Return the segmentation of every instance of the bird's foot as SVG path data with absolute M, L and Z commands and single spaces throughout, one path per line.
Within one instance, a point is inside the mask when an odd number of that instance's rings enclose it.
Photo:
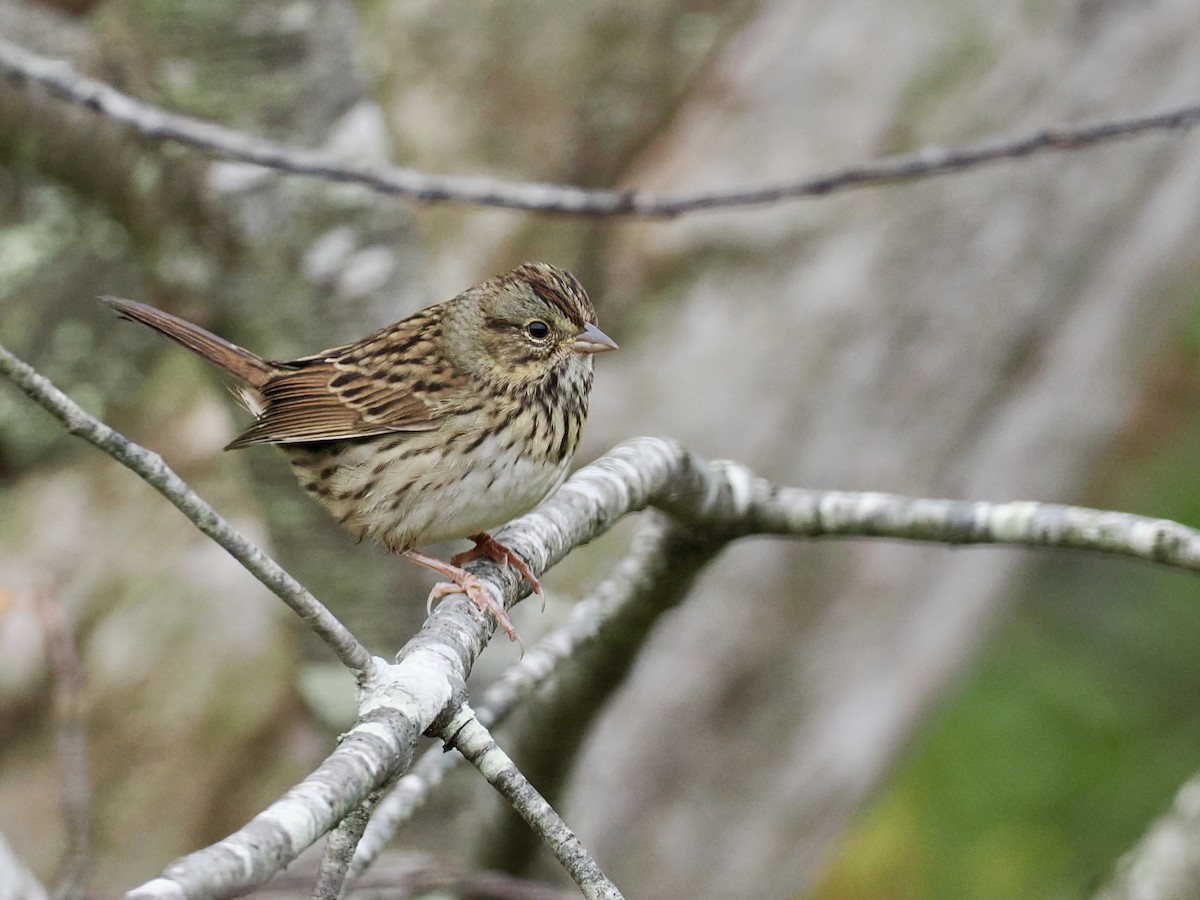
M 475 546 L 471 549 L 451 557 L 451 564 L 459 567 L 476 558 L 485 557 L 500 564 L 510 564 L 530 584 L 533 593 L 542 598 L 543 610 L 545 602 L 545 596 L 539 581 L 519 554 L 485 532 L 469 536 L 469 540 L 473 541 Z
M 446 596 L 463 592 L 477 608 L 493 617 L 499 626 L 511 640 L 523 644 L 518 634 L 507 615 L 503 607 L 480 580 L 469 572 L 462 571 L 460 579 L 454 582 L 440 582 L 433 587 L 427 601 L 427 612 L 432 612 L 433 605 Z
M 458 566 L 413 550 L 407 550 L 402 555 L 449 580 L 435 585 L 428 596 L 427 613 L 431 613 L 434 604 L 450 594 L 464 593 L 475 606 L 495 619 L 499 627 L 514 641 L 523 645 L 503 606 L 491 593 L 480 579 Z

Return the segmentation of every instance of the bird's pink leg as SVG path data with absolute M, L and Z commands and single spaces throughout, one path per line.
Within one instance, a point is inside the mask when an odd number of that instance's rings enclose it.
M 503 631 L 514 641 L 521 642 L 503 607 L 492 595 L 477 577 L 456 565 L 411 549 L 404 551 L 401 555 L 449 580 L 435 585 L 428 598 L 427 611 L 431 611 L 434 603 L 449 594 L 464 593 L 479 609 L 492 616 Z
M 543 597 L 544 603 L 544 595 L 540 583 L 529 568 L 526 562 L 513 550 L 495 539 L 485 532 L 467 537 L 476 545 L 471 549 L 451 557 L 451 564 L 461 567 L 472 560 L 482 556 L 501 564 L 510 563 L 531 586 L 533 593 Z

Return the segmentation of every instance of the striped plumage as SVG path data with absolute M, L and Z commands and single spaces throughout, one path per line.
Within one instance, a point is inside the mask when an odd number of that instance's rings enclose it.
M 595 325 L 595 311 L 580 283 L 568 271 L 546 264 L 525 264 L 358 341 L 290 362 L 269 362 L 186 321 L 134 301 L 105 297 L 120 315 L 152 327 L 242 380 L 244 401 L 257 418 L 228 448 L 264 443 L 278 445 L 289 458 L 301 485 L 355 535 L 376 540 L 451 579 L 514 636 L 506 616 L 478 581 L 458 567 L 473 551 L 454 558 L 452 566 L 414 550 L 417 545 L 470 536 L 486 554 L 513 562 L 536 589 L 538 584 L 521 562 L 483 533 L 533 508 L 562 482 L 579 442 L 592 381 L 592 354 L 617 347 Z

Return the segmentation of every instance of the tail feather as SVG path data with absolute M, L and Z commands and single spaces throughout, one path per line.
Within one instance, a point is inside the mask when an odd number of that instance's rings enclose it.
M 145 304 L 113 296 L 101 296 L 101 301 L 109 305 L 122 317 L 145 325 L 173 340 L 254 388 L 261 388 L 278 368 L 262 358 L 190 322 Z

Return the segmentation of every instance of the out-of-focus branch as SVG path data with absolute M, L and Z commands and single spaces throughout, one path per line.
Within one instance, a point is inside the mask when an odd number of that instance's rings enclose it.
M 1200 773 L 1188 780 L 1177 793 L 1171 810 L 1154 824 L 1146 835 L 1118 864 L 1112 880 L 1094 895 L 1094 900 L 1156 900 L 1161 897 L 1177 900 L 1197 900 L 1200 896 Z
M 626 514 L 653 506 L 670 515 L 713 554 L 728 540 L 754 535 L 805 537 L 874 536 L 957 544 L 990 543 L 1086 549 L 1149 560 L 1191 571 L 1200 571 L 1200 533 L 1176 523 L 1120 513 L 1029 502 L 997 503 L 918 499 L 883 494 L 818 491 L 776 487 L 735 462 L 708 463 L 667 438 L 638 438 L 620 445 L 577 473 L 542 506 L 498 531 L 495 537 L 518 552 L 539 575 L 574 548 L 602 534 Z M 438 721 L 461 702 L 467 675 L 495 625 L 461 594 L 444 601 L 391 666 L 371 657 L 327 611 L 313 600 L 274 564 L 233 531 L 154 454 L 140 448 L 84 412 L 38 373 L 0 346 L 0 370 L 67 427 L 141 475 L 271 587 L 320 632 L 360 674 L 359 721 L 315 772 L 236 833 L 169 866 L 163 875 L 131 893 L 137 898 L 236 894 L 263 883 L 344 818 L 370 794 L 406 770 L 420 733 L 442 733 Z M 474 572 L 492 583 L 508 607 L 518 600 L 522 579 L 513 569 L 480 559 L 470 564 Z
M 457 712 L 438 732 L 447 746 L 457 749 L 511 805 L 517 812 L 539 835 L 567 871 L 588 900 L 621 900 L 622 895 L 603 873 L 568 826 L 493 740 L 487 728 L 481 723 L 467 704 L 463 703 Z
M 502 872 L 460 871 L 423 859 L 408 859 L 384 872 L 376 872 L 356 882 L 357 896 L 382 896 L 403 898 L 433 896 L 465 896 L 482 900 L 579 900 L 579 891 L 572 887 L 560 887 L 536 880 L 520 878 Z M 285 872 L 250 895 L 257 900 L 294 900 L 309 887 L 311 880 L 305 873 Z
M 55 676 L 55 710 L 58 728 L 57 741 L 62 787 L 61 803 L 67 840 L 54 900 L 72 900 L 88 896 L 88 884 L 92 867 L 91 836 L 91 783 L 88 775 L 85 721 L 86 702 L 84 670 L 66 612 L 49 585 L 33 588 L 36 613 L 43 626 L 47 658 Z
M 345 817 L 329 835 L 318 871 L 317 881 L 309 900 L 338 900 L 343 894 L 350 866 L 363 835 L 382 797 L 382 791 L 374 791 L 356 808 Z
M 0 834 L 0 900 L 49 900 L 45 889 L 29 870 L 19 860 L 2 834 Z
M 233 527 L 199 496 L 156 454 L 132 442 L 82 409 L 47 379 L 0 344 L 0 373 L 8 377 L 28 396 L 62 422 L 68 432 L 82 438 L 133 471 L 161 493 L 204 533 L 228 552 L 264 585 L 288 604 L 360 679 L 372 665 L 370 654 L 333 614 L 280 566 Z
M 479 177 L 437 175 L 405 168 L 353 165 L 330 155 L 264 140 L 209 122 L 171 112 L 133 98 L 80 73 L 65 62 L 36 54 L 0 39 L 0 70 L 14 80 L 40 84 L 64 99 L 81 104 L 154 139 L 180 142 L 225 159 L 287 172 L 361 184 L 378 191 L 426 202 L 450 202 L 586 216 L 622 215 L 665 218 L 707 210 L 753 207 L 873 185 L 926 178 L 1050 151 L 1070 150 L 1151 132 L 1187 130 L 1200 122 L 1200 105 L 1190 105 L 1155 113 L 1038 130 L 1021 137 L 991 140 L 967 147 L 948 149 L 931 148 L 814 177 L 743 188 L 660 195 L 632 189 L 616 191 L 542 183 L 514 183 Z

